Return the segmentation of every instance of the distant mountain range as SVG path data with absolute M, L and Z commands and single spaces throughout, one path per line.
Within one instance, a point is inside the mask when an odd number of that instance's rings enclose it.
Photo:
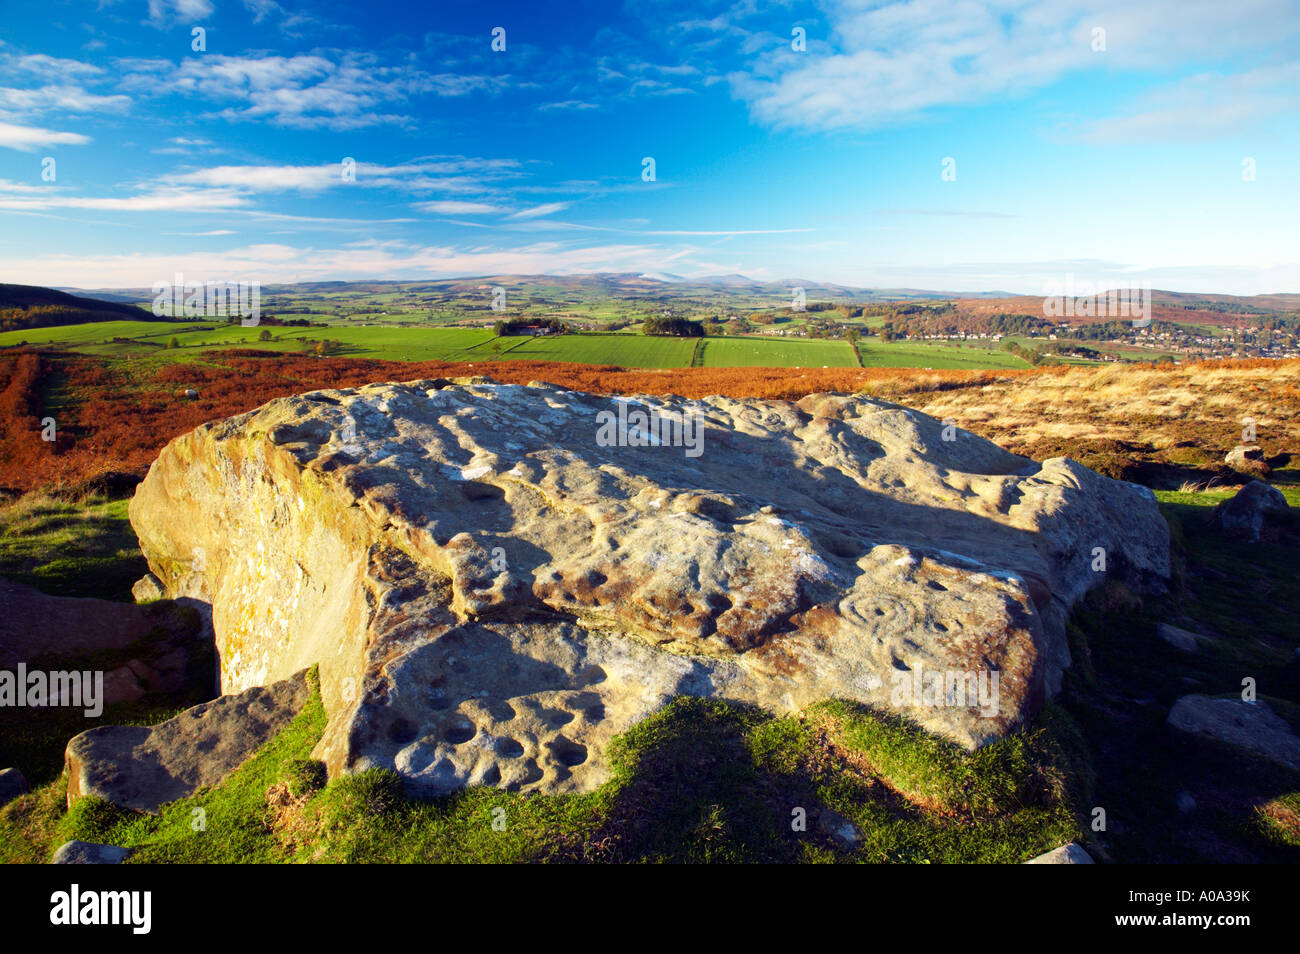
M 777 307 L 790 301 L 794 290 L 802 287 L 807 304 L 822 303 L 834 306 L 897 305 L 902 312 L 940 318 L 949 325 L 949 318 L 930 314 L 934 307 L 956 313 L 960 330 L 987 330 L 995 320 L 1009 316 L 1046 316 L 1045 298 L 1004 292 L 968 292 L 907 288 L 866 288 L 792 278 L 766 281 L 736 273 L 691 277 L 667 273 L 610 273 L 579 275 L 502 274 L 419 281 L 330 281 L 264 285 L 261 290 L 263 310 L 324 310 L 372 295 L 394 295 L 428 306 L 482 301 L 492 288 L 503 287 L 510 302 L 562 310 L 583 301 L 621 301 L 645 311 L 647 305 L 740 313 Z M 83 293 L 21 285 L 0 285 L 0 312 L 4 313 L 2 330 L 126 318 L 152 320 L 149 304 L 155 295 L 149 288 L 98 289 Z M 1264 319 L 1300 316 L 1300 294 L 1237 296 L 1152 290 L 1151 299 L 1154 320 L 1202 326 L 1245 327 Z M 1107 321 L 1106 315 L 1072 314 L 1063 324 L 1084 325 Z

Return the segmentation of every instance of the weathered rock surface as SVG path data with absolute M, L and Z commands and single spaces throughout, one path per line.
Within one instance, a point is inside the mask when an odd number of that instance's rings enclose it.
M 1295 734 L 1288 723 L 1274 712 L 1264 701 L 1247 702 L 1237 698 L 1218 698 L 1201 695 L 1188 695 L 1178 699 L 1168 715 L 1168 723 L 1176 729 L 1246 749 L 1300 772 L 1300 737 Z
M 12 668 L 20 662 L 30 664 L 41 657 L 50 655 L 72 659 L 124 648 L 148 639 L 161 629 L 182 628 L 177 618 L 178 608 L 167 604 L 144 606 L 91 598 L 52 596 L 26 585 L 0 578 L 0 668 Z
M 1182 628 L 1165 623 L 1157 623 L 1156 628 L 1156 634 L 1160 639 L 1185 652 L 1194 652 L 1198 650 L 1199 644 L 1201 638 L 1198 634 Z
M 163 598 L 164 594 L 161 582 L 150 572 L 144 576 L 135 583 L 132 588 L 132 596 L 138 602 L 147 602 Z
M 1214 519 L 1227 536 L 1253 542 L 1276 536 L 1275 519 L 1289 510 L 1289 505 L 1281 491 L 1261 481 L 1251 481 L 1244 486 L 1232 498 L 1217 505 L 1214 510 Z
M 121 864 L 130 853 L 130 849 L 116 846 L 98 844 L 74 840 L 65 843 L 58 849 L 52 859 L 50 864 Z
M 303 394 L 173 439 L 137 490 L 129 511 L 144 553 L 168 595 L 210 602 L 224 692 L 239 692 L 318 663 L 329 724 L 317 752 L 334 774 L 377 766 L 395 768 L 418 792 L 441 793 L 473 782 L 558 791 L 592 787 L 606 778 L 605 743 L 679 694 L 722 697 L 787 711 L 833 695 L 902 711 L 931 730 L 971 748 L 1007 734 L 1058 688 L 1068 657 L 1063 624 L 1070 605 L 1108 575 L 1091 568 L 1101 547 L 1111 575 L 1152 586 L 1168 576 L 1168 531 L 1149 490 L 1099 476 L 1067 458 L 1035 463 L 961 430 L 945 441 L 941 421 L 867 397 L 820 394 L 790 402 L 601 397 L 549 387 L 419 381 Z M 921 699 L 898 697 L 896 677 L 943 673 L 999 676 L 997 697 L 983 709 L 955 697 L 955 683 Z M 645 439 L 651 411 L 701 416 L 703 453 Z M 601 415 L 621 409 L 629 424 L 627 441 L 600 441 Z
M 1076 843 L 1072 842 L 1029 860 L 1024 864 L 1094 864 L 1093 860 L 1088 854 L 1084 848 Z
M 27 781 L 19 769 L 15 768 L 0 769 L 0 807 L 19 796 L 28 793 L 30 789 Z
M 1262 447 L 1251 445 L 1236 445 L 1226 456 L 1223 463 L 1240 472 L 1266 476 L 1270 473 L 1270 469 L 1263 456 Z
M 92 795 L 141 812 L 156 813 L 162 804 L 189 796 L 200 787 L 218 784 L 282 729 L 299 713 L 311 694 L 305 671 L 266 687 L 258 686 L 193 707 L 154 727 L 101 726 L 79 734 L 70 741 L 64 754 L 68 780 L 68 804 Z
M 137 700 L 148 694 L 178 694 L 211 689 L 211 632 L 201 612 L 167 601 L 143 605 L 90 598 L 52 596 L 25 585 L 0 578 L 0 669 L 14 670 L 20 663 L 31 669 L 103 671 L 103 705 Z

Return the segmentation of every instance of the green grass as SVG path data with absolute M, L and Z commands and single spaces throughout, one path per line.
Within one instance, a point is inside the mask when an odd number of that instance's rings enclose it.
M 492 331 L 479 329 L 395 326 L 358 326 L 334 325 L 323 329 L 264 325 L 248 327 L 211 322 L 109 322 L 0 333 L 0 346 L 16 344 L 24 340 L 32 344 L 52 344 L 97 354 L 159 352 L 169 358 L 179 358 L 196 350 L 239 346 L 289 352 L 300 350 L 300 338 L 312 342 L 328 339 L 342 342 L 342 355 L 408 361 L 441 360 L 475 360 L 474 350 L 494 338 Z M 139 344 L 113 344 L 106 340 L 115 337 L 131 338 Z M 180 346 L 177 350 L 147 346 L 167 344 L 175 336 Z M 264 330 L 271 332 L 272 340 L 265 343 L 259 339 Z
M 709 337 L 703 341 L 701 351 L 701 364 L 706 367 L 857 367 L 858 363 L 848 341 L 770 337 Z
M 1296 718 L 1300 684 L 1292 658 L 1300 637 L 1295 621 L 1300 610 L 1300 570 L 1296 558 L 1296 535 L 1277 543 L 1250 544 L 1225 539 L 1209 519 L 1214 505 L 1232 492 L 1193 493 L 1156 491 L 1173 540 L 1174 578 L 1168 595 L 1138 597 L 1119 584 L 1105 584 L 1074 611 L 1069 630 L 1073 663 L 1058 703 L 1072 713 L 1087 741 L 1096 776 L 1095 805 L 1108 813 L 1108 829 L 1092 837 L 1102 856 L 1116 861 L 1142 863 L 1297 862 L 1300 852 L 1261 817 L 1260 808 L 1274 800 L 1293 800 L 1300 791 L 1300 775 L 1241 750 L 1172 730 L 1165 721 L 1176 699 L 1190 693 L 1240 697 L 1243 677 L 1255 679 L 1258 693 L 1286 718 Z M 1170 647 L 1154 634 L 1160 621 L 1209 633 L 1195 654 Z M 1198 806 L 1188 814 L 1176 806 L 1183 793 L 1191 796 Z M 1295 488 L 1283 490 L 1295 506 Z
M 29 329 L 0 333 L 0 346 L 11 346 L 23 341 L 33 344 L 56 344 L 71 348 L 89 345 L 101 345 L 111 337 L 158 339 L 165 345 L 169 337 L 194 327 L 194 323 L 176 322 L 127 321 L 123 320 Z
M 945 369 L 975 369 L 1026 368 L 1030 366 L 1026 361 L 1004 351 L 905 341 L 899 342 L 886 342 L 873 338 L 859 339 L 858 348 L 864 367 L 895 367 Z
M 107 322 L 0 333 L 0 347 L 18 344 L 53 345 L 104 356 L 133 356 L 168 361 L 185 360 L 202 351 L 238 346 L 292 353 L 301 350 L 300 338 L 312 343 L 327 339 L 341 342 L 340 356 L 405 361 L 483 362 L 493 360 L 538 360 L 642 368 L 690 367 L 699 344 L 698 364 L 707 367 L 857 367 L 858 361 L 848 341 L 764 336 L 728 336 L 694 339 L 648 336 L 637 333 L 497 337 L 488 329 L 441 327 L 403 317 L 375 315 L 372 319 L 383 324 L 358 325 L 355 318 L 332 320 L 326 328 L 309 328 L 265 325 L 249 327 L 211 322 Z M 1005 352 L 921 343 L 862 339 L 858 346 L 866 367 L 893 367 L 979 369 L 1028 367 L 1024 361 Z M 271 341 L 260 341 L 263 331 L 270 331 Z M 125 343 L 108 341 L 114 337 L 132 339 Z M 179 348 L 165 347 L 175 336 Z
M 28 495 L 0 505 L 0 576 L 30 585 L 52 595 L 131 601 L 131 586 L 149 570 L 127 519 L 128 499 L 110 500 L 94 497 L 78 502 L 41 495 Z
M 695 344 L 694 339 L 650 336 L 564 334 L 566 335 L 525 338 L 504 357 L 513 360 L 537 360 L 571 362 L 600 365 L 614 365 L 633 368 L 663 368 L 684 367 L 689 364 Z
M 1263 837 L 1278 845 L 1293 848 L 1300 848 L 1300 792 L 1294 792 L 1276 798 L 1256 809 L 1256 817 L 1259 830 Z
M 525 861 L 748 862 L 1020 861 L 1077 837 L 1079 831 L 1064 786 L 1056 783 L 1064 766 L 1048 726 L 1006 741 L 991 755 L 975 756 L 925 740 L 916 731 L 857 707 L 832 704 L 810 710 L 806 717 L 782 717 L 717 701 L 680 698 L 617 739 L 611 748 L 612 779 L 594 792 L 576 795 L 525 795 L 480 787 L 428 802 L 407 799 L 397 776 L 375 769 L 320 786 L 319 769 L 308 760 L 326 721 L 313 678 L 313 696 L 299 717 L 220 785 L 163 807 L 159 816 L 144 815 L 87 797 L 64 813 L 55 781 L 0 811 L 0 858 L 11 861 L 41 859 L 72 838 L 135 848 L 131 861 L 143 863 L 322 862 L 521 862 Z M 905 766 L 937 755 L 949 799 L 940 810 L 899 795 L 909 786 Z M 838 843 L 818 819 L 851 819 L 862 836 L 855 846 Z M 894 755 L 868 769 L 884 751 Z

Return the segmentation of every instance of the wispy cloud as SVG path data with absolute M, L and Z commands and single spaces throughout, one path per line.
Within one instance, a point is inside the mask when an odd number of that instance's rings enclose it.
M 390 165 L 370 162 L 355 162 L 347 166 L 342 161 L 312 165 L 226 165 L 166 174 L 163 181 L 178 185 L 236 189 L 248 193 L 317 192 L 333 188 L 356 188 L 389 189 L 400 192 L 440 192 L 461 194 L 489 191 L 500 183 L 521 174 L 522 164 L 516 160 L 452 156 L 434 157 Z
M 85 288 L 144 286 L 178 271 L 194 275 L 237 277 L 266 283 L 344 278 L 439 278 L 492 274 L 582 274 L 606 271 L 648 272 L 670 269 L 698 273 L 718 270 L 721 266 L 706 259 L 698 261 L 698 251 L 690 247 L 666 248 L 643 244 L 621 244 L 575 247 L 546 241 L 510 248 L 415 246 L 391 242 L 362 242 L 339 248 L 298 247 L 270 242 L 219 252 L 105 254 L 88 256 L 57 254 L 0 260 L 0 267 L 37 283 L 68 285 L 68 276 L 75 274 L 78 285 Z
M 126 196 L 90 196 L 78 195 L 55 186 L 50 186 L 38 191 L 9 189 L 0 184 L 0 208 L 15 211 L 28 211 L 58 209 L 78 209 L 135 212 L 202 212 L 235 209 L 249 204 L 247 198 L 231 190 L 160 187 L 141 190 Z M 0 137 L 4 130 L 0 126 Z
M 160 27 L 174 20 L 189 22 L 198 22 L 213 15 L 214 9 L 211 0 L 148 0 L 149 20 Z
M 943 107 L 972 105 L 1018 96 L 1045 87 L 1073 71 L 1145 70 L 1185 63 L 1219 62 L 1238 54 L 1276 50 L 1281 39 L 1300 35 L 1300 23 L 1289 0 L 1245 0 L 1245 6 L 1227 6 L 1212 0 L 1148 0 L 1141 5 L 1103 0 L 1102 4 L 1052 0 L 972 0 L 958 4 L 941 4 L 928 0 L 896 0 L 871 4 L 844 2 L 827 4 L 824 23 L 807 30 L 807 51 L 792 50 L 789 33 L 769 33 L 771 16 L 755 17 L 753 5 L 744 2 L 709 20 L 680 20 L 671 27 L 704 63 L 711 60 L 758 120 L 777 127 L 821 130 L 878 128 L 916 119 Z M 740 54 L 744 68 L 723 67 L 726 58 Z M 1104 30 L 1105 49 L 1096 48 L 1094 30 Z
M 1253 124 L 1268 117 L 1295 113 L 1300 107 L 1300 62 L 1279 66 L 1264 66 L 1236 75 L 1203 73 L 1157 89 L 1145 95 L 1126 114 L 1089 121 L 1075 128 L 1062 131 L 1062 138 L 1098 144 L 1198 141 L 1241 133 Z
M 883 208 L 875 211 L 879 214 L 886 215 L 931 216 L 946 217 L 995 219 L 1017 219 L 1022 217 L 1016 214 L 993 211 L 902 208 Z
M 79 133 L 55 131 L 37 127 L 0 122 L 0 147 L 26 151 L 32 151 L 40 147 L 56 145 L 83 145 L 91 141 L 90 137 Z
M 496 214 L 508 212 L 508 209 L 492 204 L 478 202 L 451 200 L 440 200 L 416 203 L 414 207 L 421 211 L 446 215 Z
M 599 104 L 581 100 L 566 100 L 543 104 L 540 109 L 544 111 L 575 110 L 595 110 L 600 108 Z
M 550 215 L 567 209 L 571 203 L 565 202 L 552 202 L 537 205 L 514 212 L 509 218 L 516 219 L 531 219 Z
M 236 56 L 209 54 L 185 59 L 178 64 L 155 60 L 126 60 L 121 64 L 129 71 L 123 82 L 124 88 L 145 93 L 176 92 L 226 106 L 216 114 L 230 120 L 263 120 L 291 128 L 349 130 L 385 124 L 404 124 L 411 120 L 405 113 L 384 111 L 388 107 L 398 107 L 415 96 L 458 97 L 480 92 L 497 92 L 506 86 L 509 77 L 425 72 L 408 64 L 386 65 L 372 53 L 316 53 L 287 56 Z
M 53 111 L 76 113 L 87 113 L 109 111 L 120 112 L 130 106 L 131 99 L 124 95 L 102 95 L 91 93 L 81 87 L 73 85 L 49 85 L 34 89 L 20 89 L 0 86 L 0 110 L 9 115 L 34 116 Z

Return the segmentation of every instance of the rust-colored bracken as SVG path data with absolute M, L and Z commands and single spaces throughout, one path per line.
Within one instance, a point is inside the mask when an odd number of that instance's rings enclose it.
M 205 422 L 248 411 L 273 398 L 320 388 L 352 387 L 368 383 L 483 374 L 503 383 L 525 383 L 535 380 L 598 393 L 674 394 L 691 398 L 715 395 L 793 400 L 814 392 L 863 390 L 936 412 L 958 393 L 980 394 L 995 391 L 1017 411 L 1015 396 L 1019 388 L 1060 375 L 1078 375 L 1084 387 L 1089 375 L 1155 370 L 1148 365 L 984 371 L 881 368 L 792 369 L 788 368 L 692 368 L 649 370 L 532 361 L 475 363 L 407 362 L 281 354 L 237 349 L 206 354 L 201 361 L 158 364 L 62 352 L 10 349 L 0 353 L 0 488 L 9 491 L 84 488 L 111 473 L 142 476 L 165 442 Z M 1300 362 L 1249 360 L 1208 362 L 1192 366 L 1192 377 L 1210 372 L 1285 368 L 1293 379 Z M 951 407 L 958 424 L 1006 440 L 988 421 L 968 420 L 958 401 Z M 55 419 L 58 439 L 53 443 L 41 440 L 41 419 Z M 185 389 L 197 391 L 197 398 L 184 398 Z M 1188 365 L 1171 372 L 1187 374 Z

